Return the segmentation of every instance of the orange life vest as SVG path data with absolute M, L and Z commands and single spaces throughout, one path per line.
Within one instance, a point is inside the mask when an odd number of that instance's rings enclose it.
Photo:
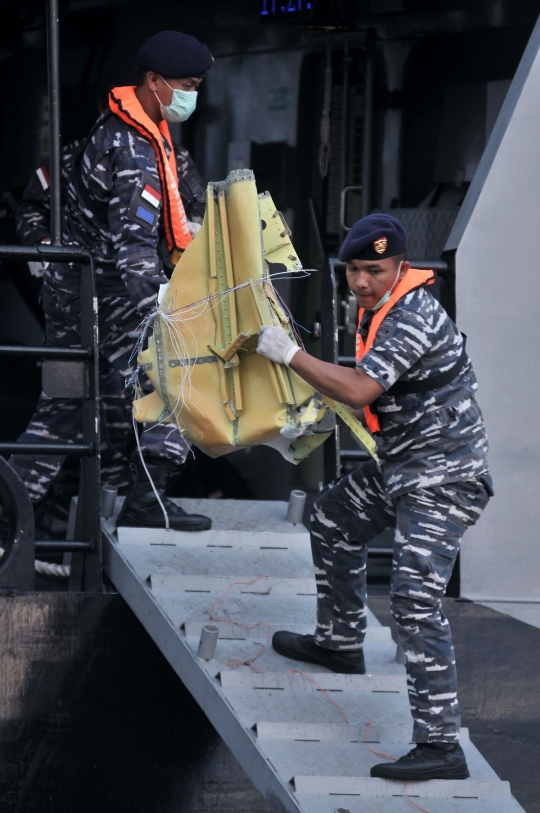
M 394 305 L 409 292 L 424 285 L 435 283 L 433 271 L 424 271 L 410 267 L 406 274 L 397 284 L 388 302 L 379 309 L 373 316 L 365 344 L 359 332 L 357 332 L 356 345 L 356 361 L 359 362 L 364 355 L 370 350 L 374 343 L 377 332 L 385 317 Z M 380 426 L 378 418 L 367 405 L 364 409 L 367 426 L 372 433 L 379 432 Z M 359 308 L 358 327 L 360 325 L 365 309 Z
M 179 192 L 176 159 L 167 122 L 162 119 L 157 126 L 144 111 L 135 93 L 135 86 L 114 87 L 109 94 L 109 106 L 112 112 L 134 128 L 151 143 L 156 153 L 158 169 L 162 189 L 163 203 L 163 216 L 166 241 L 173 263 L 177 262 L 182 252 L 192 241 L 182 200 Z M 172 147 L 168 157 L 165 149 L 162 135 Z

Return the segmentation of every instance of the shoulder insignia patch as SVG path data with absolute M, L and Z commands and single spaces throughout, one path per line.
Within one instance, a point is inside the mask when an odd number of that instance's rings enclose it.
M 49 188 L 50 184 L 49 172 L 48 171 L 47 166 L 43 165 L 36 170 L 36 174 L 39 180 L 42 187 L 43 191 L 45 191 Z
M 383 237 L 373 242 L 373 247 L 375 251 L 379 254 L 383 254 L 386 250 L 387 246 L 387 241 L 388 243 L 387 237 Z
M 156 208 L 160 205 L 161 197 L 161 193 L 154 189 L 151 185 L 147 183 L 141 193 L 141 197 L 148 202 L 154 207 Z
M 387 317 L 383 321 L 379 327 L 376 336 L 378 340 L 386 340 L 390 339 L 393 335 L 395 331 L 396 327 L 396 323 L 395 319 Z
M 145 221 L 151 225 L 155 224 L 154 223 L 155 215 L 150 212 L 143 207 L 139 206 L 136 212 L 136 216 L 140 218 Z

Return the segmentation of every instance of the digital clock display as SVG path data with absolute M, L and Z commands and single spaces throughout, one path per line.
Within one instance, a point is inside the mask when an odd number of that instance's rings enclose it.
M 261 0 L 261 11 L 260 13 L 263 18 L 274 18 L 312 11 L 314 3 L 307 0 L 288 0 L 288 3 L 283 0 Z

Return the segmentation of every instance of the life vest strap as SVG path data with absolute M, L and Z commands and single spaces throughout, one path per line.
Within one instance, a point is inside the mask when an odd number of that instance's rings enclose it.
M 188 247 L 192 240 L 178 186 L 178 176 L 176 158 L 167 122 L 163 119 L 157 124 L 149 117 L 138 100 L 135 86 L 120 86 L 109 90 L 109 106 L 112 112 L 140 134 L 144 139 L 148 141 L 155 151 L 162 196 L 162 221 L 169 251 L 171 255 L 175 249 L 182 251 Z M 170 149 L 168 155 L 163 143 L 164 139 Z

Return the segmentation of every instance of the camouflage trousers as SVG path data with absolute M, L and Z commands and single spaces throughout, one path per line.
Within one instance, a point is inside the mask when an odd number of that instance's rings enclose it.
M 129 360 L 139 333 L 140 316 L 127 296 L 104 296 L 99 298 L 99 330 L 100 356 L 99 361 L 102 474 L 102 482 L 122 488 L 130 482 L 129 457 L 136 444 L 132 417 L 131 392 L 125 388 L 125 378 L 130 372 Z M 55 264 L 46 272 L 42 292 L 42 302 L 46 318 L 46 346 L 63 347 L 80 346 L 79 323 L 80 309 L 78 283 L 61 277 L 67 267 L 63 264 Z M 80 401 L 72 399 L 52 399 L 42 392 L 33 416 L 26 430 L 19 438 L 18 442 L 82 442 Z M 10 463 L 24 482 L 34 503 L 42 500 L 57 477 L 66 458 L 62 456 L 15 454 L 10 459 Z M 183 440 L 177 428 L 170 425 L 146 427 L 139 438 L 145 456 L 162 457 L 179 464 L 184 462 L 189 451 L 189 444 Z
M 414 724 L 413 737 L 414 742 L 453 742 L 459 740 L 460 716 L 457 695 L 457 674 L 450 627 L 442 609 L 442 602 L 464 532 L 477 521 L 489 499 L 489 493 L 480 478 L 415 490 L 392 499 L 386 496 L 381 471 L 374 462 L 368 462 L 334 484 L 317 499 L 311 520 L 311 541 L 317 584 L 317 624 L 315 639 L 320 646 L 335 650 L 356 650 L 363 647 L 367 617 L 366 564 L 368 543 L 386 529 L 395 529 L 393 564 L 391 580 L 391 609 L 406 656 L 409 697 Z

